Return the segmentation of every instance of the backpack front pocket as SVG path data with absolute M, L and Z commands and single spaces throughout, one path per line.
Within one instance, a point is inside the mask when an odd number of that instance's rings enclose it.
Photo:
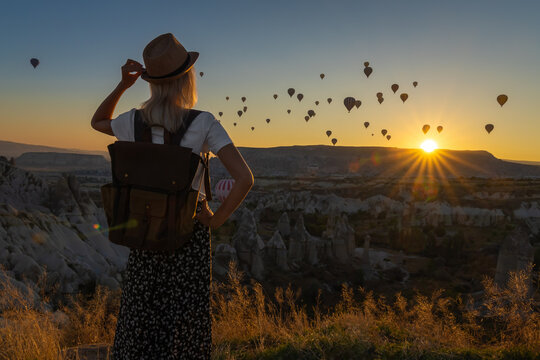
M 129 208 L 129 217 L 128 226 L 125 233 L 126 238 L 137 243 L 139 247 L 144 243 L 146 244 L 150 243 L 154 245 L 163 240 L 167 232 L 167 203 L 168 195 L 164 193 L 160 193 L 133 188 L 130 193 Z

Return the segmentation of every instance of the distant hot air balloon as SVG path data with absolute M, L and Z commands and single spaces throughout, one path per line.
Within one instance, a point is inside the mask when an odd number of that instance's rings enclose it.
M 369 122 L 364 122 L 365 129 L 366 128 L 368 128 L 370 124 Z
M 391 139 L 391 135 L 386 135 L 387 140 L 390 140 Z
M 384 137 L 387 133 L 387 130 L 386 129 L 382 129 L 381 132 L 381 133 Z
M 306 122 L 308 122 L 310 118 L 310 116 L 306 115 L 304 118 Z
M 290 97 L 292 97 L 294 95 L 295 91 L 295 89 L 293 88 L 289 88 L 287 91 Z
M 356 101 L 354 97 L 346 97 L 344 100 L 344 104 L 348 111 L 349 112 L 355 105 L 355 104 Z
M 336 138 L 332 138 L 332 140 L 331 141 L 334 146 L 335 146 L 336 142 L 337 144 L 337 139 Z
M 490 132 L 494 129 L 494 125 L 492 124 L 486 124 L 485 126 L 485 130 L 489 133 L 487 134 L 492 133 Z
M 497 101 L 500 105 L 501 107 L 507 102 L 508 98 L 508 96 L 503 94 L 500 94 L 502 95 L 497 96 Z
M 232 179 L 222 179 L 220 180 L 219 180 L 215 187 L 213 195 L 219 200 L 220 200 L 222 203 L 229 194 L 236 180 Z
M 441 133 L 443 129 L 443 127 L 439 125 L 438 127 L 437 125 L 437 129 L 438 133 Z
M 403 93 L 400 95 L 400 99 L 404 102 L 403 103 L 407 100 L 408 96 L 408 94 L 407 93 Z
M 254 129 L 253 125 L 251 128 L 252 132 Z
M 383 104 L 381 103 L 385 100 L 383 99 L 385 98 L 382 97 L 378 98 L 378 100 L 379 104 Z
M 220 112 L 218 113 L 220 117 L 223 115 L 223 112 Z
M 203 77 L 204 73 L 205 72 L 201 72 L 199 73 L 200 77 Z
M 325 75 L 324 73 L 321 73 L 320 76 L 321 79 L 324 79 Z
M 397 84 L 393 84 L 392 83 L 391 88 L 394 93 L 397 93 L 395 92 L 399 89 L 399 85 Z
M 364 72 L 367 78 L 368 77 L 369 77 L 373 70 L 370 66 L 369 68 L 369 62 L 364 62 L 364 67 L 365 65 Z
M 376 97 L 379 98 L 383 97 L 383 93 L 382 92 L 378 92 L 377 94 L 376 92 Z
M 36 58 L 31 58 L 30 61 L 31 65 L 35 68 L 39 65 L 39 60 Z
M 289 110 L 288 108 L 287 113 L 290 114 L 291 112 L 290 108 Z
M 317 101 L 319 100 L 315 101 L 315 105 L 319 105 L 319 101 Z
M 247 110 L 247 106 L 244 106 L 243 108 L 243 112 L 246 112 Z
M 418 83 L 417 81 L 414 81 L 413 84 L 414 87 L 417 87 Z
M 269 123 L 270 121 L 270 119 L 268 117 L 266 120 L 266 123 Z
M 226 100 L 228 101 L 229 100 L 229 96 L 226 96 Z
M 331 137 L 332 131 L 328 130 L 327 129 L 326 134 L 329 138 L 330 135 Z
M 422 130 L 425 135 L 430 129 L 430 125 L 426 124 L 424 126 L 423 124 Z
M 235 126 L 238 124 L 235 122 L 232 124 Z
M 371 135 L 372 136 L 374 136 L 373 132 Z
M 238 110 L 237 113 L 239 117 L 241 117 L 243 113 L 242 110 Z
M 327 98 L 328 105 L 329 104 L 332 102 L 332 98 Z
M 299 93 L 298 95 L 297 93 L 297 98 L 299 102 L 303 99 L 303 94 Z
M 277 99 L 278 95 L 276 94 L 274 94 L 273 97 L 275 99 Z
M 244 102 L 246 101 L 246 97 L 242 97 L 241 99 L 243 103 Z
M 355 100 L 355 107 L 358 108 L 360 107 L 362 103 L 361 100 Z
M 307 112 L 310 118 L 311 117 L 315 116 L 315 114 L 314 110 L 308 110 L 308 112 Z

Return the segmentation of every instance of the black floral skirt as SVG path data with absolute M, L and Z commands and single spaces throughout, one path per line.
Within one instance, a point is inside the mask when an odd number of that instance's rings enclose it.
M 112 360 L 180 359 L 210 359 L 211 349 L 210 285 L 211 281 L 211 250 L 209 228 L 195 220 L 193 236 L 183 247 L 170 254 L 163 252 L 131 249 L 122 286 L 121 303 L 112 351 Z M 200 201 L 197 205 L 197 212 L 201 211 Z

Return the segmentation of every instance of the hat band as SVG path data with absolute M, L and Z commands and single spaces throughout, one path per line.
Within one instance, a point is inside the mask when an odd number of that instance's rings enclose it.
M 182 65 L 176 70 L 168 74 L 161 76 L 150 76 L 147 72 L 147 77 L 151 79 L 161 79 L 171 77 L 177 75 L 181 73 L 185 70 L 184 68 L 189 64 L 191 57 L 188 53 L 188 55 L 186 59 Z

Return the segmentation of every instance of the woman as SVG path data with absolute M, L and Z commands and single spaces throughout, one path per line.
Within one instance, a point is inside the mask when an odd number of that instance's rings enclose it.
M 193 234 L 190 242 L 170 255 L 164 252 L 131 249 L 124 278 L 121 302 L 112 353 L 115 360 L 134 359 L 210 359 L 211 350 L 210 284 L 211 280 L 211 261 L 210 228 L 215 229 L 222 225 L 241 203 L 253 185 L 253 177 L 249 168 L 224 129 L 211 113 L 203 111 L 195 118 L 180 142 L 202 156 L 209 150 L 216 154 L 235 180 L 229 195 L 214 214 L 206 203 L 202 182 L 202 165 L 193 179 L 192 188 L 201 190 L 197 207 Z M 101 104 L 92 118 L 91 125 L 95 130 L 114 136 L 119 140 L 134 141 L 133 121 L 135 108 L 112 119 L 112 114 L 120 97 L 140 76 L 150 84 L 151 97 L 141 107 L 143 118 L 151 125 L 161 125 L 173 133 L 180 127 L 187 109 L 192 108 L 197 100 L 195 74 L 193 65 L 199 54 L 195 52 L 187 52 L 171 33 L 158 36 L 144 48 L 143 57 L 146 68 L 130 58 L 122 68 L 122 79 L 117 87 Z M 164 143 L 163 128 L 155 126 L 152 130 L 152 143 Z

